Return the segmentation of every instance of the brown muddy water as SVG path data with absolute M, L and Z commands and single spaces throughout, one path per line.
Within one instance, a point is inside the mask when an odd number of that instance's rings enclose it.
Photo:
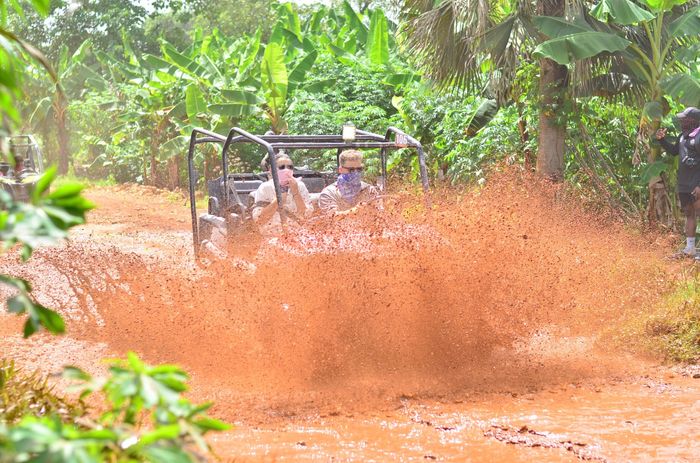
M 624 318 L 639 316 L 652 309 L 680 272 L 662 258 L 669 244 L 637 236 L 616 225 L 577 210 L 575 198 L 536 182 L 495 177 L 485 189 L 459 195 L 453 192 L 436 195 L 433 213 L 427 214 L 419 201 L 404 196 L 387 199 L 384 212 L 332 223 L 317 221 L 303 231 L 293 230 L 273 241 L 248 238 L 228 261 L 200 267 L 192 263 L 189 211 L 185 202 L 143 187 L 93 189 L 88 195 L 100 206 L 65 246 L 40 250 L 25 267 L 5 256 L 0 270 L 30 279 L 41 303 L 58 308 L 67 318 L 69 333 L 60 339 L 42 335 L 26 343 L 19 338 L 20 321 L 0 314 L 0 351 L 25 365 L 53 373 L 69 363 L 97 373 L 103 369 L 100 359 L 134 350 L 152 363 L 178 363 L 192 374 L 192 400 L 216 402 L 213 414 L 236 424 L 236 429 L 210 439 L 221 458 L 227 461 L 700 461 L 700 380 L 621 351 L 610 340 Z

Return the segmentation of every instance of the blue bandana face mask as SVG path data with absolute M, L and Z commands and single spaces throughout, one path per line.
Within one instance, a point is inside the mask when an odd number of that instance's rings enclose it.
M 358 171 L 355 172 L 347 173 L 342 173 L 338 175 L 337 185 L 342 197 L 347 201 L 350 202 L 361 192 L 361 179 L 362 173 Z

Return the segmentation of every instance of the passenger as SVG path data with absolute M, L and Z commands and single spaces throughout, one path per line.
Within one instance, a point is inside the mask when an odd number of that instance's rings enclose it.
M 21 172 L 25 170 L 24 163 L 24 159 L 20 156 L 13 153 L 9 156 L 11 156 L 11 167 L 8 172 L 8 177 L 12 177 L 18 180 Z
M 293 162 L 286 154 L 280 153 L 276 157 L 278 172 L 284 207 L 288 219 L 298 222 L 301 218 L 308 217 L 313 211 L 310 195 L 307 188 L 301 179 L 293 177 Z M 266 162 L 270 180 L 262 183 L 254 193 L 254 204 L 252 212 L 253 220 L 258 223 L 263 232 L 276 233 L 280 231 L 281 225 L 281 219 L 278 211 L 276 194 L 271 174 L 270 162 Z
M 354 213 L 361 203 L 376 199 L 379 195 L 377 189 L 371 185 L 362 181 L 363 163 L 363 156 L 361 152 L 356 150 L 345 150 L 340 154 L 338 171 L 339 175 L 336 182 L 324 188 L 319 197 L 319 207 L 322 211 L 342 215 Z

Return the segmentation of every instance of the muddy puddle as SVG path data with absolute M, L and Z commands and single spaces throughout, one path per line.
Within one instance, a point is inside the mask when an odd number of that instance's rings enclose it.
M 615 350 L 607 340 L 621 318 L 647 311 L 666 292 L 678 271 L 661 259 L 668 247 L 631 234 L 621 227 L 576 210 L 570 200 L 548 186 L 512 179 L 497 179 L 479 192 L 438 194 L 431 214 L 412 196 L 390 202 L 382 215 L 368 215 L 363 223 L 315 224 L 305 242 L 323 243 L 315 253 L 290 252 L 285 246 L 299 246 L 299 236 L 281 236 L 274 247 L 255 239 L 242 244 L 236 259 L 203 267 L 193 265 L 187 205 L 181 200 L 139 187 L 97 189 L 88 193 L 100 206 L 67 245 L 38 251 L 25 267 L 9 255 L 0 262 L 3 271 L 31 280 L 40 302 L 58 308 L 68 320 L 68 335 L 57 340 L 43 335 L 27 343 L 18 339 L 19 321 L 0 314 L 0 350 L 28 366 L 55 372 L 68 362 L 99 373 L 100 359 L 134 350 L 151 363 L 178 363 L 192 374 L 192 399 L 215 401 L 214 415 L 238 424 L 235 430 L 215 438 L 214 445 L 225 460 L 241 461 L 696 461 L 700 380 L 685 377 Z M 349 228 L 367 227 L 366 240 L 354 248 L 333 249 Z
M 566 462 L 571 461 L 647 461 L 662 462 L 697 461 L 700 445 L 697 439 L 700 429 L 697 413 L 700 408 L 700 385 L 697 379 L 674 377 L 661 382 L 647 378 L 632 380 L 608 380 L 605 384 L 561 385 L 554 389 L 520 395 L 488 395 L 463 399 L 437 398 L 404 398 L 391 410 L 356 414 L 339 411 L 337 416 L 324 415 L 304 420 L 290 418 L 290 423 L 274 427 L 242 427 L 215 441 L 222 455 L 239 455 L 238 461 L 460 461 Z

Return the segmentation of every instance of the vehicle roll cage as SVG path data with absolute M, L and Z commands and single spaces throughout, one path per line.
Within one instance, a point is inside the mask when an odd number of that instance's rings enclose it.
M 426 194 L 429 189 L 429 184 L 424 149 L 419 141 L 394 127 L 388 127 L 385 136 L 357 129 L 354 141 L 345 141 L 341 135 L 254 135 L 238 127 L 233 127 L 226 136 L 201 128 L 194 128 L 190 137 L 188 157 L 189 190 L 195 253 L 198 253 L 199 235 L 195 197 L 195 189 L 197 178 L 193 159 L 196 145 L 207 143 L 219 143 L 223 145 L 221 153 L 222 159 L 223 197 L 222 210 L 229 210 L 228 166 L 228 151 L 231 145 L 238 143 L 256 143 L 267 151 L 281 221 L 285 221 L 285 215 L 282 205 L 282 196 L 275 153 L 283 149 L 337 149 L 336 160 L 339 165 L 339 156 L 343 150 L 356 148 L 363 149 L 380 149 L 381 168 L 383 183 L 387 180 L 387 151 L 396 149 L 411 148 L 416 150 L 418 156 L 422 188 Z M 235 203 L 242 204 L 237 192 L 232 189 Z
M 39 145 L 33 135 L 27 134 L 15 135 L 9 137 L 9 142 L 10 150 L 18 148 L 22 148 L 26 149 L 26 159 L 29 159 L 33 168 L 39 172 L 44 172 L 43 156 Z M 14 157 L 16 153 L 12 153 Z

